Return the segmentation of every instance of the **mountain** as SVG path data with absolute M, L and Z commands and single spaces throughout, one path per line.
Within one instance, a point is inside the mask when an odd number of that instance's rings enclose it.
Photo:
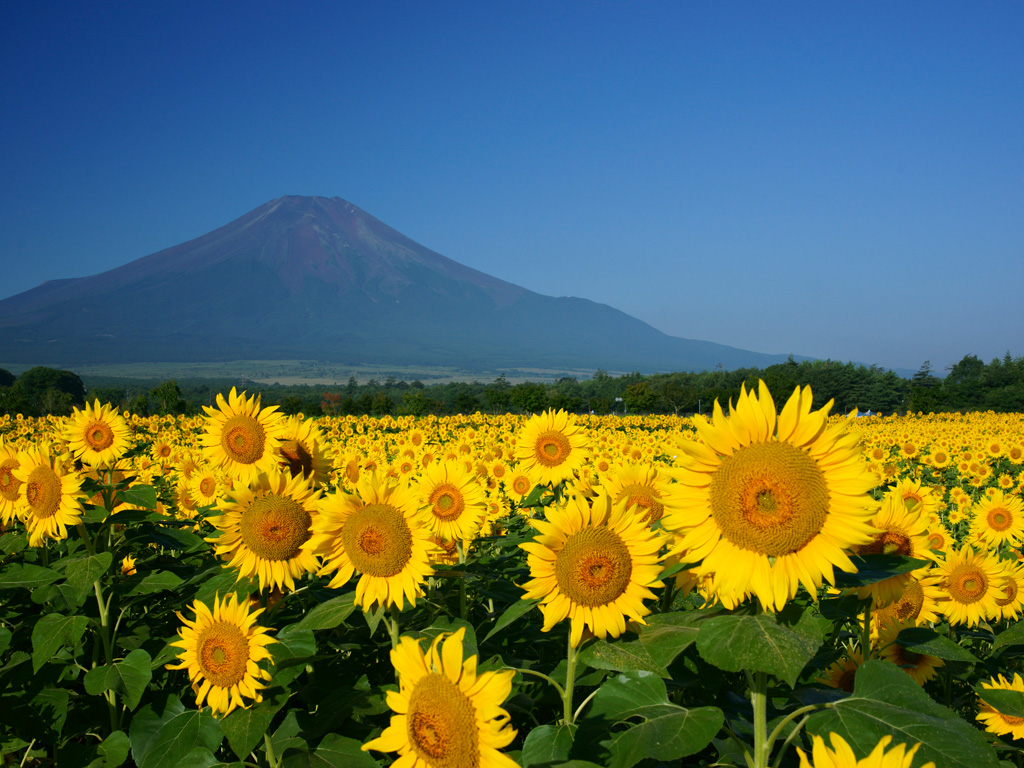
M 767 366 L 785 359 L 708 342 L 671 337 L 611 307 L 583 299 L 548 297 L 484 274 L 427 249 L 341 198 L 286 196 L 271 201 L 206 235 L 90 277 L 54 280 L 0 302 L 0 359 L 6 363 L 72 366 L 93 363 L 311 359 L 353 364 L 454 366 L 469 371 L 493 371 L 500 368 L 597 369 L 650 372 Z

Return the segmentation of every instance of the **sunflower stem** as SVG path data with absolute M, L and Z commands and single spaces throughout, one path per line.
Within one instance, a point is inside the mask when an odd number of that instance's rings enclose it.
M 462 568 L 462 578 L 459 579 L 460 605 L 460 616 L 463 621 L 467 621 L 468 610 L 467 609 L 467 598 L 466 577 L 465 570 Z M 461 566 L 465 564 L 466 560 L 462 542 L 460 541 L 457 545 L 459 564 Z
M 869 598 L 864 607 L 861 640 L 861 650 L 863 658 L 866 660 L 870 658 L 870 650 L 871 608 L 872 602 Z
M 799 733 L 808 720 L 810 715 L 806 714 L 795 727 L 782 744 L 772 768 L 780 768 L 784 756 L 790 744 Z
M 273 768 L 277 768 L 280 764 L 280 762 L 276 757 L 273 747 L 273 744 L 268 733 L 264 732 L 264 741 L 268 765 Z
M 675 591 L 674 587 L 675 583 L 675 577 L 673 576 L 666 580 L 665 589 L 662 598 L 660 608 L 660 613 L 666 613 L 671 610 Z
M 554 686 L 557 690 L 560 698 L 564 699 L 564 689 L 556 680 L 545 674 L 530 669 L 511 667 L 506 667 L 506 669 L 522 674 L 528 674 L 536 676 L 543 679 Z
M 391 620 L 388 624 L 390 635 L 392 650 L 397 649 L 399 641 L 399 615 L 400 613 L 395 604 L 391 604 L 389 611 Z
M 574 721 L 574 711 L 572 707 L 576 668 L 579 652 L 577 648 L 572 644 L 572 632 L 568 634 L 567 667 L 566 682 L 563 695 L 563 706 L 564 721 L 566 725 L 571 725 Z
M 753 711 L 754 739 L 754 768 L 767 768 L 770 749 L 770 743 L 767 736 L 767 676 L 765 672 L 758 671 L 752 674 L 748 673 L 748 679 L 750 683 L 750 692 Z

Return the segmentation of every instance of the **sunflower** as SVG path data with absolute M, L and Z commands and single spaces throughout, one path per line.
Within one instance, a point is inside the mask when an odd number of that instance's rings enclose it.
M 476 478 L 457 461 L 442 461 L 433 463 L 425 469 L 418 485 L 414 490 L 419 508 L 426 512 L 425 518 L 432 533 L 436 536 L 450 542 L 466 540 L 473 540 L 487 511 L 485 493 Z
M 64 436 L 75 456 L 88 466 L 95 467 L 108 465 L 125 454 L 131 446 L 131 432 L 129 426 L 116 407 L 106 404 L 101 405 L 97 399 L 91 407 L 88 403 L 83 411 L 76 407 L 64 430 Z
M 515 457 L 521 467 L 540 483 L 553 485 L 573 478 L 575 472 L 581 468 L 587 459 L 587 435 L 585 429 L 576 423 L 575 417 L 561 410 L 532 415 L 520 431 L 516 440 Z
M 514 494 L 523 497 L 527 496 L 533 489 L 536 485 L 536 482 L 530 474 L 522 471 L 517 471 L 511 474 L 511 478 L 507 486 Z
M 184 625 L 178 631 L 180 639 L 169 644 L 184 651 L 178 655 L 178 666 L 167 664 L 167 670 L 187 670 L 199 707 L 206 701 L 215 714 L 227 715 L 237 707 L 248 708 L 245 699 L 262 702 L 260 690 L 266 687 L 260 680 L 270 680 L 270 673 L 258 665 L 260 661 L 273 660 L 266 646 L 277 641 L 267 635 L 268 629 L 254 624 L 262 608 L 249 613 L 247 601 L 240 603 L 236 595 L 232 594 L 222 600 L 215 598 L 213 610 L 197 599 L 192 605 L 195 621 L 187 619 L 179 612 L 178 616 Z
M 984 725 L 986 731 L 998 735 L 1009 735 L 1014 739 L 1024 739 L 1024 718 L 1003 714 L 979 697 L 980 705 L 976 719 Z M 1012 682 L 1008 680 L 1001 674 L 981 683 L 983 689 L 1006 690 L 1012 690 L 1024 693 L 1024 681 L 1019 674 L 1015 673 Z
M 633 513 L 625 500 L 617 504 L 605 493 L 593 500 L 592 507 L 584 497 L 569 498 L 563 508 L 547 507 L 548 520 L 530 520 L 540 534 L 520 547 L 526 551 L 532 579 L 524 585 L 523 599 L 539 599 L 544 619 L 543 631 L 547 631 L 567 616 L 570 620 L 571 645 L 580 645 L 584 627 L 598 637 L 619 637 L 626 629 L 626 616 L 644 625 L 643 617 L 649 613 L 642 600 L 656 598 L 649 588 L 663 585 L 659 580 L 661 537 L 646 525 L 643 518 Z
M 325 496 L 318 505 L 319 514 L 313 525 L 313 535 L 303 548 L 322 557 L 324 561 L 320 574 L 334 574 L 328 586 L 336 589 L 348 582 L 356 571 L 362 574 L 355 589 L 355 603 L 369 611 L 375 603 L 396 605 L 401 610 L 407 600 L 412 604 L 422 592 L 422 584 L 433 572 L 430 562 L 432 544 L 430 531 L 411 491 L 405 487 L 384 482 L 375 473 L 364 473 L 356 487 L 356 494 L 338 492 Z
M 817 678 L 817 682 L 850 693 L 854 690 L 855 677 L 857 670 L 864 662 L 863 654 L 859 648 L 847 645 L 844 649 L 844 655 L 829 666 L 821 677 Z
M 886 554 L 934 560 L 934 556 L 928 547 L 927 519 L 916 511 L 909 510 L 897 488 L 885 494 L 880 509 L 870 522 L 879 531 L 870 543 L 852 548 L 858 554 Z M 897 600 L 912 576 L 906 572 L 857 589 L 860 599 L 872 598 L 874 608 L 884 607 Z
M 887 748 L 892 739 L 891 735 L 883 736 L 868 756 L 858 761 L 852 748 L 838 733 L 830 732 L 831 747 L 826 746 L 824 739 L 818 735 L 813 735 L 812 760 L 809 760 L 803 749 L 798 748 L 800 768 L 911 768 L 915 754 L 921 744 L 916 744 L 908 750 L 906 744 L 900 743 L 887 752 Z M 918 768 L 935 768 L 934 762 L 928 762 Z
M 1024 611 L 1024 563 L 1007 561 L 1002 561 L 1004 580 L 1001 587 L 1002 596 L 997 599 L 998 617 L 1011 621 L 1016 621 Z
M 392 764 L 392 768 L 517 768 L 517 763 L 499 751 L 514 739 L 516 731 L 509 726 L 509 715 L 502 705 L 510 693 L 514 671 L 491 671 L 477 674 L 477 656 L 464 657 L 464 629 L 460 628 L 454 634 L 437 636 L 425 654 L 420 641 L 404 635 L 391 654 L 392 663 L 399 676 L 399 691 L 388 691 L 387 702 L 394 714 L 381 735 L 361 746 L 364 751 L 398 752 L 401 756 Z
M 325 437 L 311 420 L 304 420 L 297 415 L 286 418 L 280 438 L 283 442 L 276 448 L 280 464 L 293 475 L 301 474 L 307 479 L 312 478 L 313 487 L 321 487 L 327 483 L 331 467 L 331 460 L 325 449 Z
M 62 540 L 67 538 L 67 527 L 76 525 L 81 521 L 82 501 L 87 497 L 81 490 L 81 481 L 77 473 L 66 473 L 59 458 L 51 456 L 50 444 L 44 442 L 19 453 L 17 457 L 18 466 L 11 471 L 14 478 L 24 484 L 16 503 L 16 513 L 25 523 L 29 533 L 29 545 L 35 547 L 41 546 L 46 538 Z
M 890 492 L 900 496 L 909 512 L 921 514 L 922 518 L 926 518 L 931 514 L 938 511 L 940 502 L 932 488 L 921 485 L 920 481 L 909 477 L 899 478 Z
M 20 494 L 21 481 L 14 476 L 14 472 L 19 466 L 16 450 L 5 445 L 2 437 L 0 437 L 0 525 L 6 525 L 14 520 L 16 507 Z
M 261 590 L 272 588 L 294 590 L 294 579 L 318 570 L 319 563 L 313 554 L 302 547 L 310 537 L 319 494 L 302 475 L 294 477 L 287 473 L 273 468 L 269 473 L 260 474 L 250 485 L 234 488 L 218 501 L 217 508 L 223 515 L 209 518 L 209 522 L 220 531 L 220 536 L 207 540 L 214 544 L 216 554 L 227 560 L 227 567 L 239 569 L 239 578 L 257 575 Z
M 834 584 L 834 567 L 849 572 L 856 571 L 845 550 L 849 547 L 870 544 L 877 530 L 869 524 L 878 504 L 867 494 L 877 483 L 861 456 L 858 437 L 844 432 L 846 422 L 829 428 L 826 422 L 831 402 L 813 413 L 811 388 L 796 389 L 778 416 L 768 388 L 762 380 L 757 397 L 742 386 L 738 401 L 727 418 L 716 400 L 712 424 L 698 416 L 692 420 L 702 442 L 681 442 L 675 473 L 683 508 L 680 514 L 682 543 L 692 561 L 701 561 L 700 575 L 714 574 L 719 599 L 730 609 L 753 593 L 768 610 L 780 610 L 802 584 L 814 596 L 824 580 Z
M 673 494 L 674 485 L 670 485 L 670 479 L 663 473 L 659 473 L 656 467 L 652 465 L 627 464 L 612 467 L 609 472 L 602 477 L 602 485 L 612 497 L 615 503 L 625 500 L 634 513 L 640 515 L 646 524 L 651 525 L 659 522 L 667 514 L 671 516 L 678 507 L 678 500 Z M 666 528 L 677 527 L 668 519 L 665 523 Z
M 881 659 L 895 664 L 906 672 L 917 684 L 922 686 L 937 675 L 938 668 L 944 666 L 944 660 L 934 656 L 915 652 L 898 644 L 896 639 L 900 631 L 905 628 L 914 626 L 913 623 L 904 624 L 894 623 L 887 626 L 879 635 L 878 642 L 880 648 L 879 655 Z
M 945 596 L 940 584 L 941 577 L 936 568 L 919 570 L 910 574 L 899 598 L 891 604 L 872 611 L 872 635 L 876 636 L 886 627 L 892 624 L 913 622 L 917 626 L 925 625 L 939 620 L 939 601 Z
M 951 625 L 966 624 L 972 627 L 999 614 L 997 600 L 1004 596 L 1001 590 L 1003 579 L 999 561 L 985 552 L 975 552 L 968 544 L 958 550 L 949 550 L 945 560 L 939 563 L 938 568 L 942 578 L 941 584 L 944 593 L 940 603 L 940 609 L 947 617 Z
M 975 506 L 970 529 L 971 533 L 977 535 L 990 546 L 997 547 L 1006 543 L 1019 544 L 1024 534 L 1024 504 L 1021 500 L 998 489 L 992 489 L 993 493 L 980 499 Z
M 204 455 L 212 464 L 223 469 L 234 479 L 244 483 L 252 482 L 261 472 L 267 472 L 275 467 L 280 460 L 276 452 L 284 432 L 284 418 L 276 412 L 277 405 L 261 409 L 259 395 L 247 399 L 244 392 L 239 395 L 233 387 L 227 400 L 218 393 L 216 400 L 218 407 L 202 406 L 207 414 L 205 432 L 200 439 Z
M 188 481 L 188 495 L 197 507 L 214 505 L 226 489 L 230 487 L 230 481 L 223 477 L 222 473 L 207 465 L 195 469 Z

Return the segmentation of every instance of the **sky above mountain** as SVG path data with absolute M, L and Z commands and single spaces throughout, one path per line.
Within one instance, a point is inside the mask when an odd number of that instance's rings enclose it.
M 928 359 L 937 371 L 965 356 L 1024 355 L 1019 293 L 1024 259 L 1024 4 L 1005 2 L 956 3 L 414 2 L 280 4 L 264 2 L 82 3 L 41 1 L 5 7 L 0 28 L 0 131 L 7 150 L 0 155 L 0 299 L 53 279 L 95 274 L 203 234 L 285 193 L 344 197 L 428 248 L 466 265 L 544 294 L 578 296 L 611 305 L 670 334 L 770 353 L 789 353 L 915 369 Z

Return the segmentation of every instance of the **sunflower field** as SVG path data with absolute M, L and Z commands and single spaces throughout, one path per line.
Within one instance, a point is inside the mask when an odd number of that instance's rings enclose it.
M 778 404 L 762 381 L 706 418 L 571 415 L 564 412 L 439 417 L 286 417 L 244 392 L 221 395 L 202 417 L 140 417 L 97 401 L 65 417 L 0 417 L 0 762 L 5 766 L 452 768 L 654 768 L 660 766 L 947 768 L 1024 767 L 1024 557 L 1024 415 L 990 413 L 855 417 L 813 408 L 811 390 L 799 387 Z

